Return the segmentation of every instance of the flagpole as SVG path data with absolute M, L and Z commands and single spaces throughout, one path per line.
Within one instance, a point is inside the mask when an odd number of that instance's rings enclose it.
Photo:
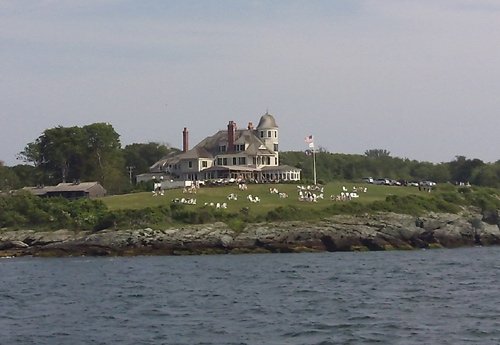
M 310 135 L 305 137 L 305 143 L 308 144 L 309 148 L 310 149 L 311 149 L 313 157 L 313 175 L 314 185 L 318 184 L 317 183 L 316 172 L 316 166 L 315 147 L 313 137 L 313 135 Z M 309 151 L 311 150 L 308 150 L 305 152 Z
M 315 149 L 313 146 L 312 150 L 313 154 L 313 175 L 314 185 L 318 184 L 317 183 L 316 178 L 316 164 L 315 153 Z

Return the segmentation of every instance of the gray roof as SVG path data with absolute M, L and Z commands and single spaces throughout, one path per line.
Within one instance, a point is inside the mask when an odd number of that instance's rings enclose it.
M 36 195 L 43 195 L 47 193 L 60 192 L 87 192 L 94 187 L 98 186 L 103 189 L 105 189 L 97 182 L 82 182 L 80 183 L 60 183 L 55 186 L 31 187 L 23 187 L 22 189 L 30 192 Z
M 261 118 L 257 127 L 259 129 L 265 129 L 278 128 L 278 127 L 274 118 L 272 115 L 266 112 Z
M 150 168 L 150 172 L 160 172 L 165 165 L 173 165 L 177 164 L 182 160 L 203 158 L 212 159 L 215 157 L 202 146 L 201 148 L 199 144 L 192 149 L 186 152 L 183 152 L 172 157 L 166 157 L 158 161 L 152 166 Z
M 163 158 L 150 167 L 151 172 L 161 171 L 167 165 L 173 165 L 177 164 L 182 160 L 205 158 L 212 159 L 219 155 L 224 155 L 219 150 L 219 145 L 227 145 L 228 139 L 228 130 L 220 130 L 212 135 L 207 137 L 201 141 L 190 150 L 176 155 Z M 235 132 L 234 144 L 238 145 L 247 144 L 244 154 L 251 156 L 259 155 L 272 156 L 275 152 L 267 148 L 264 143 L 257 135 L 257 131 L 252 129 L 237 129 Z M 260 118 L 259 127 L 266 128 L 277 128 L 276 121 L 272 115 L 267 113 Z M 234 152 L 226 152 L 232 154 Z
M 253 167 L 249 166 L 213 166 L 211 167 L 203 170 L 203 172 L 220 171 L 234 171 L 251 172 L 260 171 L 260 169 L 258 168 Z
M 219 144 L 227 144 L 228 138 L 228 134 L 227 130 L 219 130 L 217 133 L 204 139 L 191 150 L 186 153 L 176 156 L 180 159 L 207 158 L 213 158 L 218 155 L 220 155 L 219 148 Z M 248 146 L 245 153 L 250 155 L 261 154 L 267 154 L 272 155 L 274 153 L 265 147 L 264 143 L 258 138 L 253 130 L 245 129 L 240 129 L 235 131 L 235 144 L 243 144 L 247 142 Z
M 261 169 L 263 171 L 301 171 L 302 169 L 295 167 L 294 167 L 287 165 L 281 165 L 279 166 L 266 166 Z

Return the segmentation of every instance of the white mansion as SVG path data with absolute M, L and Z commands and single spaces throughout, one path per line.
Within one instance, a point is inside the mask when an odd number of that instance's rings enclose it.
M 158 161 L 150 168 L 151 174 L 158 174 L 167 175 L 177 180 L 191 181 L 217 179 L 239 178 L 261 182 L 282 181 L 297 181 L 301 179 L 301 169 L 289 166 L 279 165 L 279 131 L 274 117 L 267 113 L 261 117 L 257 127 L 253 126 L 251 121 L 245 129 L 238 129 L 235 122 L 230 120 L 226 130 L 221 130 L 211 136 L 207 137 L 191 149 L 189 149 L 189 140 L 187 127 L 183 131 L 183 149 L 181 153 L 171 157 L 166 157 Z

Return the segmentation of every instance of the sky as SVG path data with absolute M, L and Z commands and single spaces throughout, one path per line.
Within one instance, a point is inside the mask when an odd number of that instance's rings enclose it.
M 251 121 L 256 125 L 266 110 L 275 117 L 280 131 L 280 150 L 306 150 L 305 136 L 313 135 L 316 146 L 335 153 L 361 154 L 370 149 L 386 149 L 393 156 L 437 163 L 452 161 L 459 155 L 494 163 L 500 158 L 500 2 L 495 0 L 327 0 L 220 1 L 117 0 L 0 0 L 0 159 L 10 166 L 23 163 L 16 158 L 28 143 L 37 139 L 46 129 L 58 126 L 82 126 L 98 122 L 111 123 L 123 144 L 157 142 L 180 148 L 182 144 L 182 128 L 188 127 L 191 147 L 205 137 L 225 128 L 231 119 L 242 129 Z

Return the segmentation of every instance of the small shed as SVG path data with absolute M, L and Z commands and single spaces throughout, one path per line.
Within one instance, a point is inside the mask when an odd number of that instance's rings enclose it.
M 98 182 L 84 182 L 80 183 L 77 182 L 73 183 L 60 183 L 56 186 L 34 187 L 26 187 L 22 189 L 27 190 L 36 195 L 44 197 L 62 197 L 70 199 L 83 198 L 95 198 L 102 197 L 106 195 L 106 191 L 104 187 Z

